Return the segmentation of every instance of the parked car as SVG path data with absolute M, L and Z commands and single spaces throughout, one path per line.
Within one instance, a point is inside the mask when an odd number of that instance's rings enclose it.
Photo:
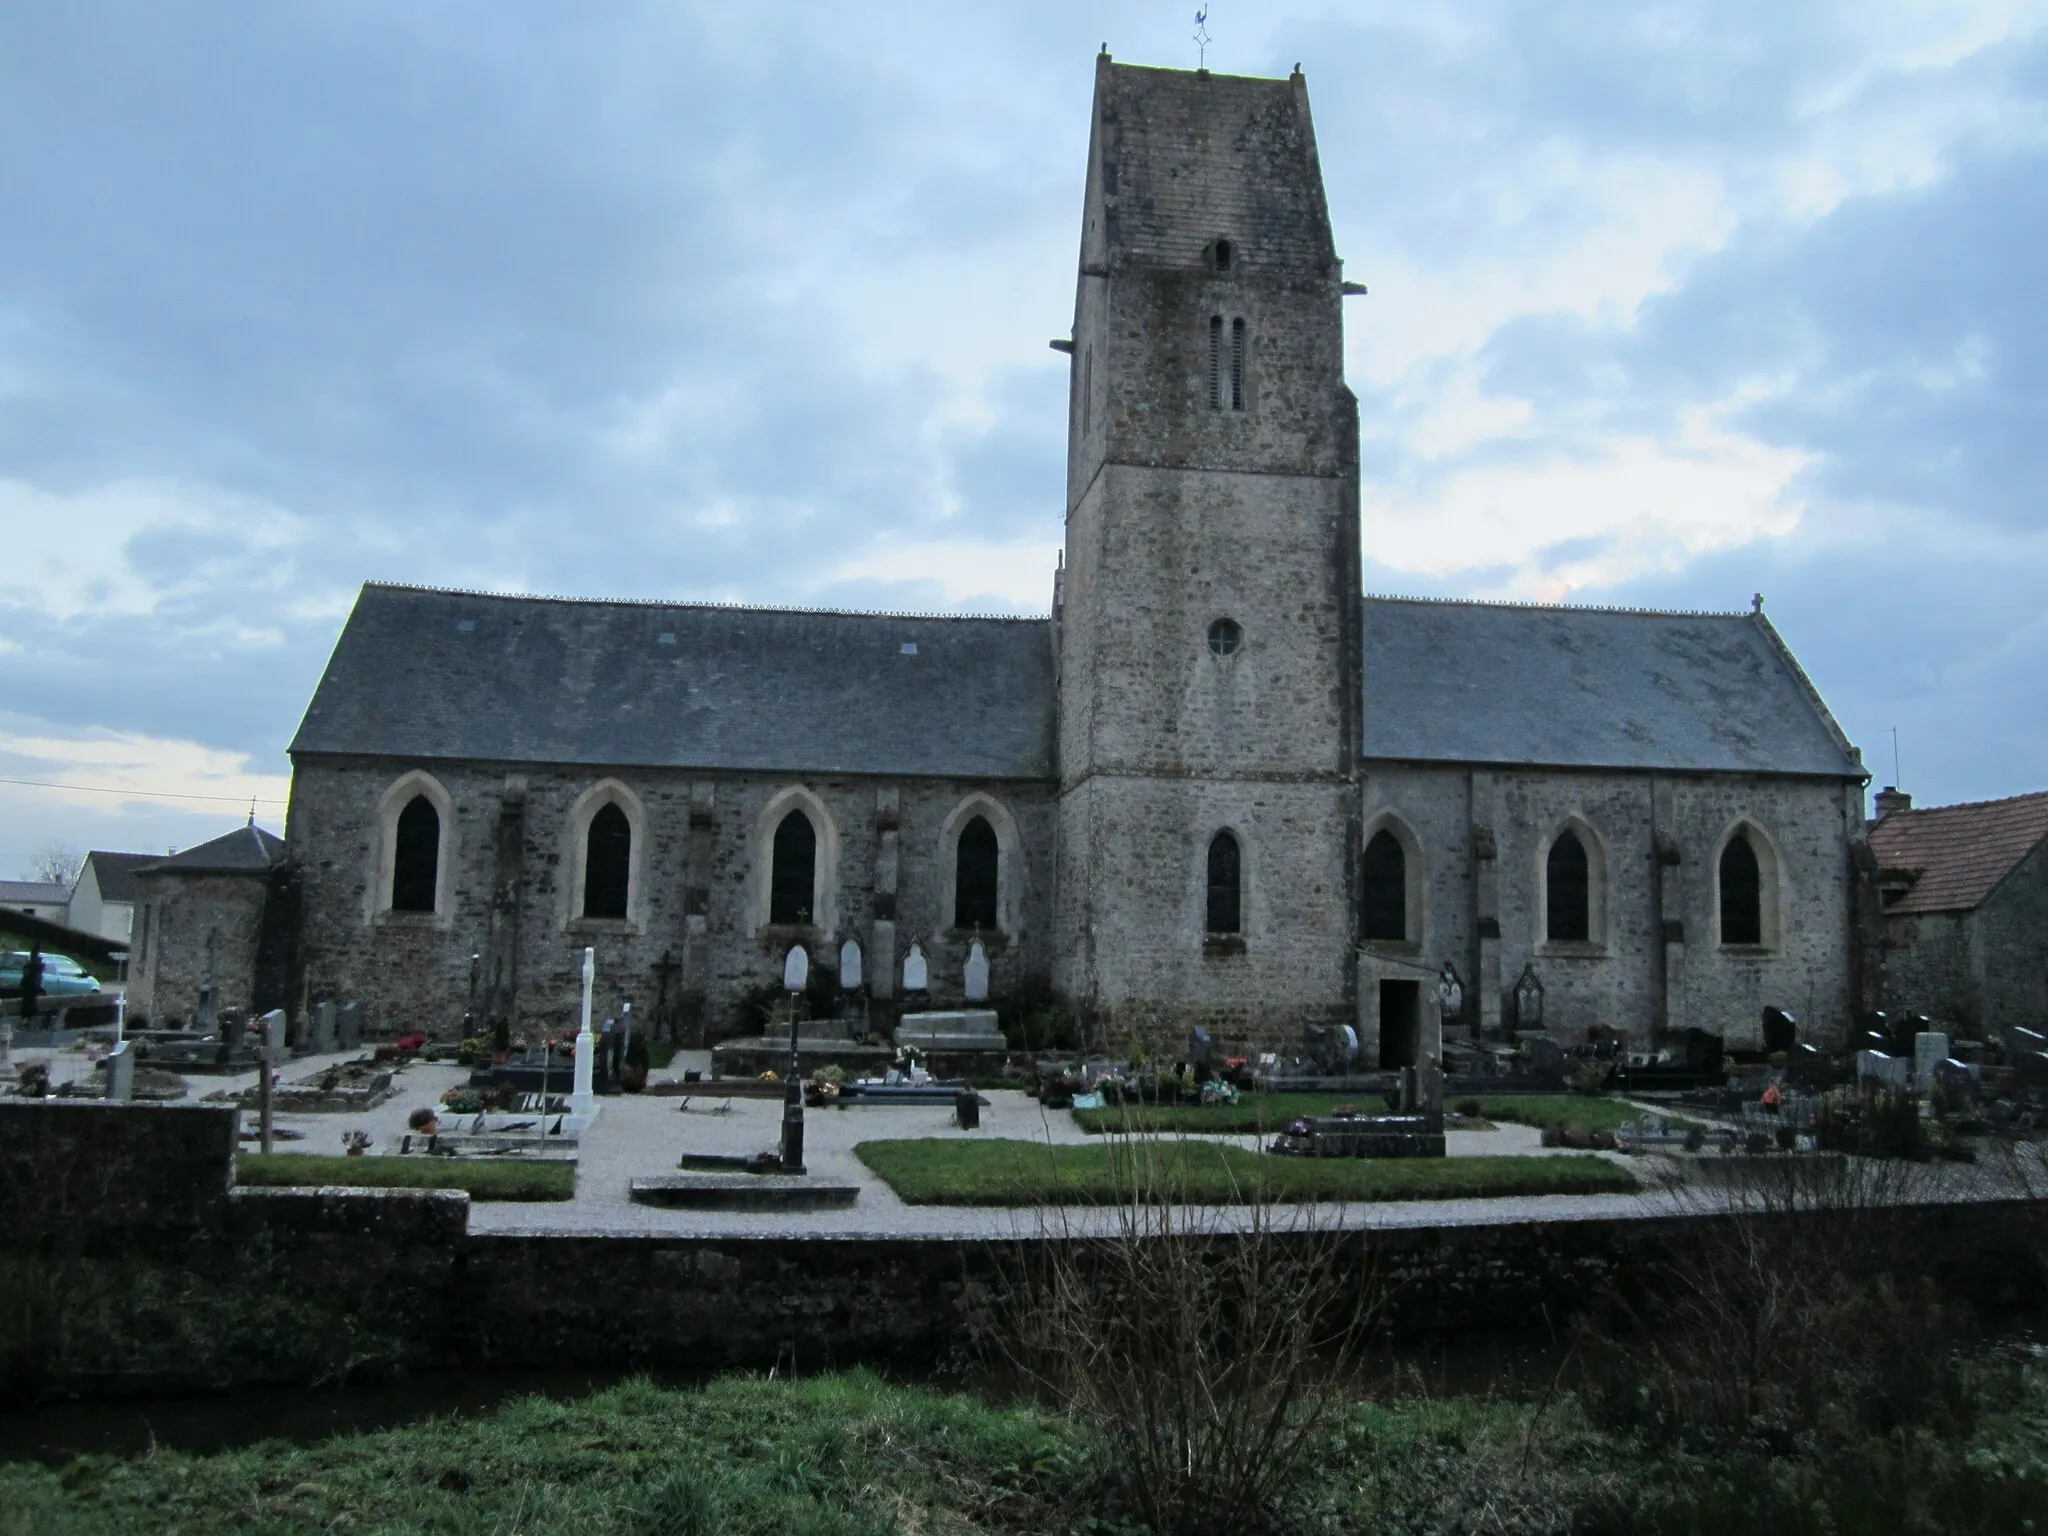
M 42 972 L 40 991 L 42 996 L 72 996 L 99 993 L 101 985 L 75 959 L 61 954 L 45 953 L 41 956 Z M 13 951 L 0 954 L 0 996 L 20 996 L 23 990 L 23 974 L 31 952 Z

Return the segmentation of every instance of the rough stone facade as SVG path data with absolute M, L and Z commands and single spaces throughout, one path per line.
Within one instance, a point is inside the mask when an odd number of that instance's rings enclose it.
M 1059 599 L 1061 837 L 1059 987 L 1087 1013 L 1131 1023 L 1209 1021 L 1241 1032 L 1271 1018 L 1343 1020 L 1352 1010 L 1350 865 L 1355 823 L 1357 407 L 1342 378 L 1342 269 L 1333 249 L 1303 79 L 1256 81 L 1117 67 L 1099 60 L 1074 326 L 1066 563 Z M 1219 833 L 1237 839 L 1242 869 L 1239 931 L 1212 934 L 1206 921 L 1207 851 Z M 1215 625 L 1233 626 L 1227 648 L 1210 642 Z
M 959 1006 L 971 933 L 952 928 L 952 845 L 969 815 L 985 815 L 998 834 L 1000 930 L 979 933 L 990 959 L 992 992 L 1008 1000 L 1021 994 L 1052 917 L 1052 796 L 1046 784 L 738 775 L 627 769 L 611 774 L 514 764 L 439 763 L 423 766 L 321 759 L 298 766 L 289 839 L 306 886 L 301 959 L 312 996 L 361 1001 L 367 1027 L 453 1030 L 469 1007 L 471 956 L 477 957 L 477 1017 L 506 1016 L 527 1033 L 573 1029 L 579 1007 L 582 949 L 596 949 L 595 1011 L 603 1018 L 630 1002 L 637 1018 L 653 1020 L 664 994 L 659 964 L 668 958 L 670 1016 L 686 1040 L 730 1032 L 743 993 L 779 979 L 788 947 L 800 942 L 835 973 L 844 940 L 858 941 L 878 1025 L 901 1006 L 896 983 L 911 942 L 919 942 L 930 963 L 930 1006 Z M 628 917 L 596 920 L 574 915 L 568 889 L 577 852 L 578 802 L 604 783 L 618 784 L 637 806 Z M 446 898 L 433 913 L 390 911 L 382 809 L 397 784 L 412 792 L 424 772 L 447 801 L 441 857 Z M 799 805 L 820 825 L 815 920 L 800 926 L 769 924 L 766 897 L 774 824 Z
M 1730 774 L 1696 775 L 1527 769 L 1503 770 L 1368 762 L 1363 795 L 1364 833 L 1392 830 L 1408 855 L 1409 940 L 1364 942 L 1360 1017 L 1376 1048 L 1380 1030 L 1378 983 L 1427 976 L 1431 989 L 1447 960 L 1467 984 L 1466 1024 L 1496 1035 L 1515 1022 L 1514 988 L 1528 967 L 1542 984 L 1545 1029 L 1574 1044 L 1596 1026 L 1646 1041 L 1694 1027 L 1721 1036 L 1732 1048 L 1758 1047 L 1763 1006 L 1781 1007 L 1836 1043 L 1854 1008 L 1845 956 L 1857 880 L 1849 847 L 1861 823 L 1861 792 L 1836 781 Z M 1717 861 L 1722 844 L 1738 825 L 1770 849 L 1764 943 L 1724 945 L 1718 932 Z M 1591 934 L 1585 942 L 1550 942 L 1544 920 L 1545 860 L 1553 838 L 1570 827 L 1591 853 Z
M 209 973 L 216 976 L 216 1007 L 248 1010 L 257 1004 L 257 961 L 269 884 L 264 874 L 212 873 L 195 875 L 143 875 L 138 881 L 140 898 L 139 935 L 131 960 L 127 997 L 130 1011 L 165 1026 L 176 1020 L 189 1024 L 196 1018 Z M 217 970 L 209 943 L 217 935 Z

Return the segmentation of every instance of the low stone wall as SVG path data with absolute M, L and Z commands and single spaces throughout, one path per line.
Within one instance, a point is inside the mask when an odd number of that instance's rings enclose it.
M 1028 1254 L 1025 1244 L 913 1238 L 590 1237 L 469 1233 L 467 1196 L 443 1191 L 229 1188 L 235 1112 L 184 1106 L 0 1103 L 0 1231 L 0 1391 L 109 1396 L 379 1377 L 434 1369 L 548 1366 L 706 1368 L 939 1362 L 964 1352 L 998 1317 Z M 1385 1298 L 1387 1321 L 1400 1333 L 1461 1333 L 1561 1324 L 1612 1299 L 1653 1318 L 1659 1291 L 1681 1281 L 1677 1255 L 1716 1218 L 1532 1222 L 1351 1234 L 1331 1258 Z M 1888 1230 L 1899 1263 L 1981 1310 L 2048 1304 L 2040 1207 L 2006 1203 L 1898 1209 Z M 94 1198 L 71 1203 L 53 1225 L 48 1207 L 24 1203 L 18 1178 L 69 1154 Z M 37 1243 L 10 1216 L 41 1222 Z

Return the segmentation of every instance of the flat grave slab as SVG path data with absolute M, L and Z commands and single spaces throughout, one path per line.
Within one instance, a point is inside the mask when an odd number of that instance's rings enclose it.
M 826 1183 L 806 1177 L 761 1174 L 700 1172 L 638 1177 L 628 1187 L 634 1203 L 684 1209 L 725 1211 L 794 1212 L 850 1208 L 856 1204 L 859 1193 L 858 1185 Z

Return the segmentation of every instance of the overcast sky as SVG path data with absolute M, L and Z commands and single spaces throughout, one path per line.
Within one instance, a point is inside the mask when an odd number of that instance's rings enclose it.
M 1192 67 L 1192 3 L 842 6 L 527 3 L 65 3 L 0 9 L 0 777 L 223 797 L 177 803 L 0 785 L 0 875 L 42 846 L 187 847 L 247 815 L 280 827 L 290 738 L 360 582 L 371 579 L 548 593 L 934 610 L 1043 611 L 1061 533 L 1066 361 L 1045 343 L 1069 332 L 1093 58 Z M 1882 784 L 1898 728 L 1904 785 L 1927 804 L 2048 786 L 2048 509 L 2048 4 L 1293 4 L 1214 0 L 1210 66 L 1231 73 L 1306 71 L 1340 252 L 1371 296 L 1348 303 L 1347 363 L 1364 421 L 1366 585 L 1370 591 L 1731 610 L 1758 593 Z

